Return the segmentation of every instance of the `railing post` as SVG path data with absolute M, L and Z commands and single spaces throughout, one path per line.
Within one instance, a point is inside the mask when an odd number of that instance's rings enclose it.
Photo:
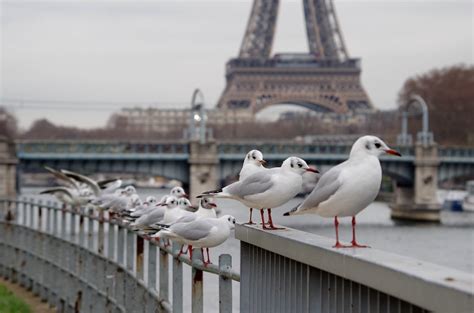
M 203 271 L 192 266 L 192 313 L 203 313 Z M 193 256 L 192 261 L 193 263 L 199 260 L 202 261 L 202 254 L 201 249 L 195 249 L 193 252 Z
M 42 213 L 43 208 L 42 205 L 42 200 L 38 200 L 37 214 L 37 229 L 40 231 L 42 231 L 43 224 L 42 221 L 43 216 Z
M 116 228 L 115 224 L 112 224 L 110 219 L 108 219 L 108 230 L 107 237 L 108 235 L 107 243 L 108 241 L 107 252 L 107 257 L 111 260 L 116 260 L 115 255 L 115 240 Z
M 81 247 L 84 247 L 85 245 L 85 229 L 84 220 L 85 222 L 84 212 L 82 211 L 80 212 L 79 221 L 79 227 L 78 242 Z
M 124 243 L 126 239 L 126 228 L 122 227 L 122 225 L 119 225 L 118 227 L 117 238 L 117 263 L 118 263 L 123 266 L 125 265 L 124 252 Z
M 156 290 L 156 277 L 157 273 L 156 271 L 157 265 L 156 261 L 157 255 L 157 247 L 154 243 L 150 242 L 149 241 L 148 248 L 148 281 L 147 283 L 148 287 L 151 287 Z
M 70 217 L 70 230 L 71 234 L 70 239 L 72 243 L 77 243 L 76 232 L 76 214 L 75 212 L 71 212 Z
M 66 221 L 67 207 L 64 203 L 61 210 L 61 238 L 64 239 L 65 239 L 67 234 L 66 231 Z
M 139 236 L 136 236 L 136 253 L 135 257 L 136 271 L 136 277 L 141 280 L 144 280 L 144 262 L 144 247 L 145 243 L 143 237 Z
M 34 199 L 32 198 L 29 199 L 30 203 L 29 218 L 29 222 L 28 226 L 33 229 L 34 229 L 34 218 L 35 214 L 34 209 L 35 211 Z
M 100 255 L 104 255 L 104 239 L 105 235 L 104 226 L 104 212 L 103 210 L 99 210 L 98 215 L 98 220 L 99 218 L 98 225 L 98 252 Z
M 174 313 L 183 313 L 183 274 L 182 263 L 177 257 L 173 257 L 173 279 L 172 277 L 173 285 L 172 284 L 173 292 L 173 300 L 172 304 Z M 177 254 L 181 249 L 181 245 L 173 242 L 173 254 Z
M 87 236 L 88 240 L 87 246 L 90 251 L 94 251 L 94 226 L 93 211 L 91 211 L 87 213 L 88 217 L 87 219 L 88 221 L 88 232 Z
M 136 239 L 133 231 L 126 229 L 125 228 L 126 238 L 126 266 L 127 270 L 128 270 L 133 273 L 134 271 L 135 248 Z
M 219 313 L 232 313 L 232 279 L 228 278 L 221 275 L 219 278 Z M 226 273 L 230 273 L 232 268 L 232 260 L 231 255 L 227 254 L 223 254 L 219 256 L 219 271 Z
M 169 297 L 169 274 L 168 253 L 164 250 L 160 249 L 160 253 L 159 274 L 159 295 L 162 300 L 164 300 L 168 301 Z
M 55 204 L 54 203 L 54 208 L 52 216 L 53 220 L 53 227 L 52 231 L 54 236 L 59 236 L 58 223 L 59 213 L 59 209 L 57 205 Z
M 46 204 L 46 208 L 45 225 L 45 231 L 47 234 L 51 234 L 52 233 L 51 224 L 51 201 L 47 201 Z

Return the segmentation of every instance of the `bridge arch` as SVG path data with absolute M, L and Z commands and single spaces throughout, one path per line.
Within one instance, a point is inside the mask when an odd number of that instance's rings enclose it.
M 344 101 L 338 97 L 334 95 L 330 94 L 320 94 L 318 98 L 312 98 L 289 96 L 285 97 L 268 95 L 263 95 L 258 98 L 254 106 L 254 113 L 257 113 L 269 107 L 279 105 L 293 105 L 306 108 L 313 111 L 323 113 L 348 113 L 348 108 Z

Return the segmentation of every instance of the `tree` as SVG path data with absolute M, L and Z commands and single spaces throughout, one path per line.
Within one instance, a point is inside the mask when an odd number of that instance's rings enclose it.
M 426 73 L 409 78 L 404 84 L 399 94 L 399 105 L 405 104 L 412 94 L 417 94 L 424 98 L 428 105 L 431 130 L 434 134 L 436 141 L 442 144 L 474 145 L 474 125 L 473 121 L 474 113 L 474 66 L 470 65 L 457 65 L 440 69 L 434 69 Z
M 8 112 L 5 108 L 1 107 L 0 108 L 0 135 L 9 138 L 15 137 L 17 133 L 17 120 L 15 116 Z

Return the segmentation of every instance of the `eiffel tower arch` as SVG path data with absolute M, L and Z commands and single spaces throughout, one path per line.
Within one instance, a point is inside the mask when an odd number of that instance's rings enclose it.
M 309 53 L 288 53 L 271 55 L 279 4 L 279 0 L 254 0 L 253 5 L 238 57 L 228 61 L 226 67 L 226 85 L 217 106 L 222 109 L 238 109 L 249 110 L 255 113 L 271 105 L 282 103 L 293 103 L 316 111 L 341 113 L 356 112 L 367 112 L 373 110 L 372 104 L 360 82 L 360 59 L 349 57 L 339 25 L 332 0 L 303 0 L 307 40 L 309 49 Z

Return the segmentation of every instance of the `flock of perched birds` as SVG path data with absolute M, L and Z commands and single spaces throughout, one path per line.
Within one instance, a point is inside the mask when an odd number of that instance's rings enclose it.
M 294 156 L 287 158 L 280 167 L 266 168 L 263 154 L 257 150 L 251 150 L 245 157 L 238 181 L 218 190 L 204 192 L 199 197 L 199 206 L 194 208 L 182 187 L 176 187 L 158 201 L 155 197 L 151 196 L 142 201 L 133 186 L 122 187 L 121 179 L 114 179 L 97 182 L 83 175 L 65 170 L 46 169 L 63 182 L 65 186 L 49 188 L 41 193 L 55 195 L 62 202 L 75 206 L 89 206 L 108 211 L 111 218 L 119 218 L 130 225 L 132 229 L 142 232 L 154 240 L 160 239 L 169 244 L 169 240 L 182 244 L 181 255 L 184 246 L 188 246 L 188 251 L 192 259 L 193 246 L 207 251 L 207 261 L 204 256 L 204 264 L 210 264 L 209 249 L 223 243 L 229 236 L 235 224 L 235 218 L 229 215 L 217 216 L 214 198 L 225 198 L 239 201 L 251 210 L 248 224 L 252 224 L 252 209 L 260 209 L 262 229 L 269 230 L 283 229 L 275 226 L 272 220 L 271 210 L 286 203 L 302 192 L 303 175 L 308 172 L 319 173 L 302 159 Z M 380 139 L 374 136 L 363 136 L 354 143 L 348 159 L 321 175 L 314 189 L 302 203 L 283 215 L 285 216 L 310 213 L 333 218 L 336 231 L 336 248 L 349 247 L 367 247 L 357 243 L 355 233 L 356 220 L 355 216 L 375 199 L 380 187 L 382 175 L 379 156 L 385 153 L 400 156 L 398 152 L 390 148 Z M 338 217 L 352 217 L 352 240 L 350 245 L 340 244 L 338 232 Z M 267 210 L 267 221 L 263 210 Z

